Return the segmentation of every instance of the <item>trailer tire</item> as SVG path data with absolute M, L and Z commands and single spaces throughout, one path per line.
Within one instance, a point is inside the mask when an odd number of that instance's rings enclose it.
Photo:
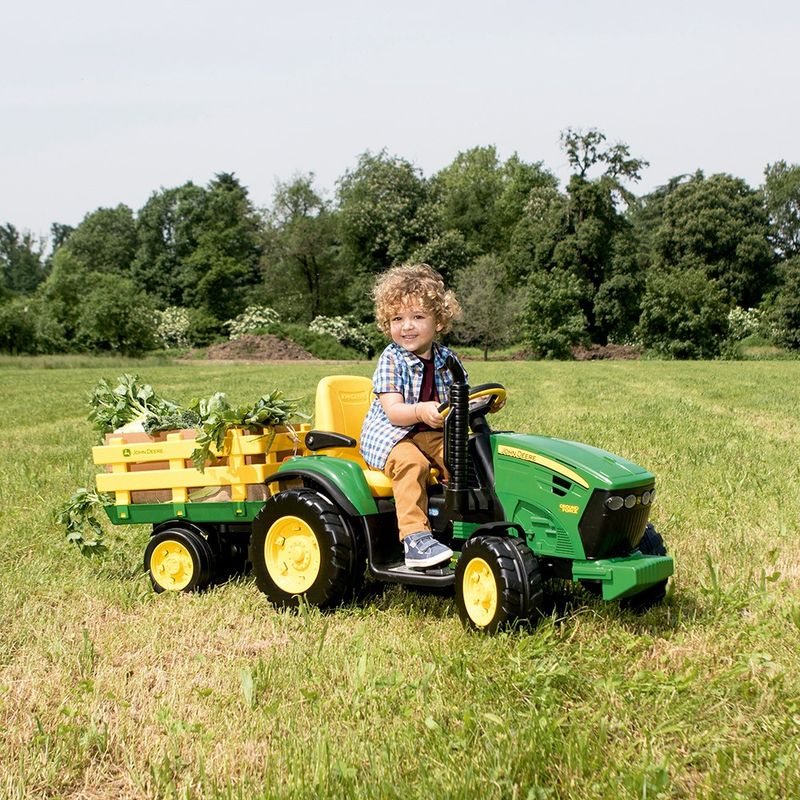
M 302 595 L 311 606 L 327 608 L 340 604 L 353 590 L 356 549 L 352 534 L 339 509 L 325 496 L 311 489 L 288 489 L 269 498 L 253 522 L 250 546 L 250 558 L 257 586 L 276 607 L 298 607 Z
M 667 579 L 664 579 L 639 593 L 623 599 L 620 604 L 625 608 L 637 611 L 643 611 L 663 601 L 666 595 Z M 656 530 L 652 523 L 648 523 L 637 549 L 644 555 L 650 555 L 663 556 L 667 555 L 667 550 L 662 537 Z
M 479 535 L 467 541 L 456 565 L 455 578 L 456 603 L 460 619 L 469 628 L 486 633 L 493 633 L 519 622 L 531 621 L 541 609 L 542 597 L 542 580 L 537 560 L 526 544 L 516 537 L 503 537 Z
M 144 567 L 148 573 L 154 590 L 158 593 L 169 591 L 178 591 L 185 592 L 200 591 L 207 587 L 213 576 L 214 555 L 209 544 L 202 535 L 189 528 L 176 526 L 160 530 L 152 535 L 145 550 Z

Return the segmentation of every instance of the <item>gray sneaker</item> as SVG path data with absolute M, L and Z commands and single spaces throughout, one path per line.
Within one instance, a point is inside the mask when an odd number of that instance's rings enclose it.
M 428 568 L 449 560 L 453 554 L 452 550 L 439 542 L 433 537 L 430 531 L 422 531 L 405 536 L 403 540 L 405 557 L 405 565 L 409 568 Z

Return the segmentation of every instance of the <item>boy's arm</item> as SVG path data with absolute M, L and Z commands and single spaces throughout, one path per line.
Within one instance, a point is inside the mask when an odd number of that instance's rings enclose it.
M 407 427 L 412 426 L 419 422 L 423 422 L 432 428 L 440 428 L 444 421 L 438 411 L 438 404 L 434 402 L 427 402 L 408 404 L 404 402 L 403 395 L 399 393 L 388 392 L 379 394 L 380 402 L 387 417 L 392 424 L 399 427 Z

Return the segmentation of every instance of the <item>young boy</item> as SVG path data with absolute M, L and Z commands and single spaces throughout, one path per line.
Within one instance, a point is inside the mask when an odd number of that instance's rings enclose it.
M 441 276 L 427 264 L 407 264 L 390 269 L 382 275 L 374 290 L 377 325 L 393 339 L 380 356 L 373 380 L 374 399 L 362 427 L 360 448 L 365 461 L 372 467 L 383 471 L 392 481 L 400 538 L 403 543 L 406 567 L 427 568 L 449 560 L 453 551 L 433 538 L 427 514 L 427 485 L 431 466 L 436 467 L 445 480 L 443 421 L 437 407 L 447 400 L 452 378 L 444 363 L 452 351 L 435 341 L 437 335 L 448 331 L 462 311 L 453 293 L 446 290 Z

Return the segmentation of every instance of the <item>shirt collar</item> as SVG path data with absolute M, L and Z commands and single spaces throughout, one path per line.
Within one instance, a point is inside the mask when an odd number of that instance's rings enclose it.
M 421 360 L 417 356 L 401 346 L 393 342 L 392 344 L 398 354 L 403 357 L 410 369 L 422 369 L 423 365 Z M 439 370 L 444 368 L 446 364 L 447 349 L 434 340 L 433 345 L 433 357 L 435 369 Z

